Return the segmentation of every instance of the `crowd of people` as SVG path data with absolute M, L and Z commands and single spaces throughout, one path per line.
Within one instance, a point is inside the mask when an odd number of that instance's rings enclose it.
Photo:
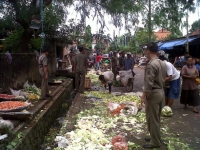
M 180 97 L 180 103 L 183 104 L 185 109 L 189 106 L 193 107 L 193 113 L 199 113 L 196 107 L 200 105 L 200 100 L 197 79 L 199 78 L 200 66 L 200 59 L 196 59 L 190 56 L 188 52 L 185 53 L 183 57 L 176 57 L 174 64 L 170 63 L 166 57 L 164 51 L 159 51 L 158 53 L 158 48 L 157 44 L 153 43 L 147 47 L 146 56 L 148 60 L 145 70 L 144 79 L 144 88 L 143 93 L 141 99 L 141 104 L 145 107 L 147 124 L 150 134 L 150 138 L 146 138 L 144 139 L 150 143 L 143 145 L 143 148 L 156 148 L 160 147 L 161 143 L 160 128 L 160 118 L 162 106 L 162 103 L 165 99 L 165 105 L 171 107 L 173 106 L 173 102 Z M 105 87 L 105 89 L 108 84 L 109 88 L 109 92 L 111 92 L 112 81 L 115 80 L 119 70 L 130 70 L 133 72 L 133 76 L 135 75 L 134 70 L 135 61 L 134 60 L 134 56 L 129 52 L 125 54 L 124 52 L 113 52 L 108 55 L 111 61 L 112 71 L 107 71 L 99 75 L 99 79 Z M 79 53 L 73 52 L 71 56 L 72 67 L 72 71 L 75 75 L 75 88 L 76 92 L 83 93 L 84 89 L 85 75 L 87 74 L 88 62 L 88 57 L 85 53 L 85 47 L 79 47 Z M 39 70 L 42 78 L 41 99 L 45 99 L 50 96 L 48 89 L 48 70 L 47 66 L 48 62 L 47 55 L 48 57 L 48 48 L 44 47 L 41 55 L 38 60 Z M 98 71 L 100 68 L 100 63 L 103 56 L 98 53 L 97 56 L 92 57 L 93 64 L 96 63 L 94 67 L 98 73 Z M 181 72 L 176 68 L 176 64 L 181 68 Z M 182 87 L 181 84 L 181 77 L 182 79 Z
M 185 109 L 189 106 L 193 107 L 193 113 L 199 113 L 196 107 L 200 105 L 200 99 L 199 95 L 198 84 L 196 80 L 199 76 L 199 72 L 198 68 L 200 63 L 199 59 L 196 59 L 190 56 L 188 52 L 185 53 L 183 57 L 177 57 L 174 64 L 170 63 L 166 57 L 165 59 L 165 51 L 159 51 L 158 53 L 158 48 L 157 44 L 153 43 L 148 46 L 146 51 L 146 55 L 149 60 L 145 69 L 144 88 L 143 94 L 141 100 L 141 105 L 145 105 L 146 111 L 146 116 L 148 129 L 150 133 L 150 138 L 146 138 L 144 139 L 150 143 L 143 145 L 143 148 L 156 148 L 160 147 L 161 143 L 160 128 L 160 118 L 162 106 L 162 102 L 163 102 L 165 98 L 165 105 L 171 107 L 172 107 L 174 100 L 177 100 L 180 96 L 180 103 L 183 104 Z M 174 67 L 175 63 L 180 63 L 178 67 L 181 67 L 181 71 L 177 70 L 178 69 Z M 182 79 L 182 88 L 181 85 L 181 77 Z

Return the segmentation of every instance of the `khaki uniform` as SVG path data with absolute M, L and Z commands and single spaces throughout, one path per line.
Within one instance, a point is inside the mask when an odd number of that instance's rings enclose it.
M 75 59 L 76 68 L 75 83 L 76 91 L 83 92 L 84 92 L 85 76 L 87 70 L 86 69 L 87 63 L 87 59 L 86 55 L 85 55 L 81 53 L 77 55 L 76 54 Z M 79 86 L 79 82 L 80 80 L 80 84 Z
M 39 68 L 39 72 L 42 78 L 41 93 L 41 99 L 44 99 L 46 95 L 50 94 L 49 93 L 48 82 L 49 81 L 45 79 L 44 68 L 43 67 L 48 65 L 48 60 L 46 56 L 47 55 L 42 54 L 39 58 L 38 60 Z
M 117 73 L 117 69 L 118 63 L 117 65 L 118 59 L 116 57 L 112 57 L 111 59 L 112 71 L 114 75 L 114 80 L 116 80 Z
M 124 57 L 120 56 L 119 59 L 119 66 L 121 70 L 124 66 Z
M 161 139 L 160 132 L 160 118 L 162 106 L 162 102 L 163 102 L 165 97 L 164 92 L 164 86 L 167 68 L 166 69 L 166 64 L 160 60 L 156 58 L 150 60 L 146 67 L 145 71 L 144 84 L 144 92 L 148 93 L 147 94 L 146 99 L 146 117 L 148 129 L 150 133 L 151 139 L 150 144 L 154 146 L 160 146 Z

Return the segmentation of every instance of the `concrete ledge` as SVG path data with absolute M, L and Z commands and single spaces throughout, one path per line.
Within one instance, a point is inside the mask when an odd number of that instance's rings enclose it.
M 14 129 L 14 136 L 12 140 L 11 141 L 7 141 L 7 143 L 4 143 L 4 147 L 0 147 L 1 150 L 7 150 L 6 146 L 10 145 L 13 141 L 17 145 L 13 146 L 12 150 L 39 150 L 42 143 L 46 134 L 47 134 L 51 126 L 55 120 L 58 116 L 61 108 L 68 95 L 71 93 L 72 89 L 72 81 L 69 79 L 61 85 L 56 88 L 52 93 L 53 96 L 51 100 L 46 100 L 40 104 L 37 108 L 38 109 L 33 109 L 32 111 L 35 115 L 31 122 L 24 122 Z

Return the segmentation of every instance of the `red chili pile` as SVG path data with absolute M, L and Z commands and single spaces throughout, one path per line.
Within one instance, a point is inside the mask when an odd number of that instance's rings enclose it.
M 1 102 L 0 105 L 0 110 L 6 110 L 15 109 L 20 107 L 27 106 L 27 103 L 23 102 L 15 101 L 7 101 L 5 102 Z
M 4 98 L 9 99 L 15 98 L 15 96 L 11 95 L 4 94 L 0 94 L 0 98 Z

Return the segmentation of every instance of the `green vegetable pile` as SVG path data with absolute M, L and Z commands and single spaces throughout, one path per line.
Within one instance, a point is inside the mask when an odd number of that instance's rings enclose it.
M 93 73 L 90 73 L 90 72 L 85 76 L 88 77 L 91 79 L 92 85 L 98 86 L 96 85 L 101 85 L 101 83 L 98 78 L 99 78 L 99 76 Z
M 38 88 L 34 85 L 30 85 L 30 86 L 25 88 L 25 89 L 22 90 L 25 92 L 35 94 L 40 96 L 41 94 L 41 89 Z

